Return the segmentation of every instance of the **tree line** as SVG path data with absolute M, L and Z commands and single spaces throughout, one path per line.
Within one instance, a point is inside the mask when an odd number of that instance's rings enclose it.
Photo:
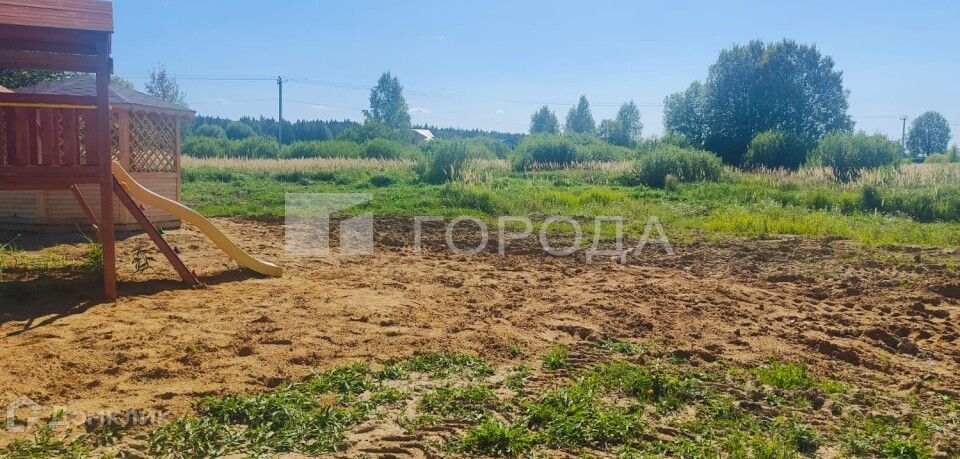
M 686 90 L 667 96 L 664 102 L 664 125 L 666 132 L 682 136 L 694 146 L 716 153 L 726 163 L 739 166 L 757 159 L 748 157 L 752 143 L 776 143 L 782 150 L 778 154 L 766 156 L 761 165 L 771 167 L 796 167 L 830 133 L 852 133 L 855 125 L 848 112 L 848 91 L 843 85 L 842 72 L 838 71 L 832 58 L 821 54 L 815 45 L 805 45 L 787 39 L 768 44 L 758 40 L 722 50 L 716 62 L 710 66 L 706 80 L 692 82 Z M 947 150 L 950 137 L 949 122 L 937 112 L 930 111 L 918 116 L 912 123 L 904 151 L 916 159 Z
M 830 133 L 853 133 L 855 125 L 848 112 L 849 91 L 843 85 L 843 77 L 831 57 L 823 55 L 816 47 L 784 39 L 773 44 L 756 40 L 722 50 L 703 81 L 694 81 L 684 90 L 666 97 L 664 101 L 664 126 L 667 138 L 679 145 L 694 147 L 715 153 L 728 165 L 796 168 L 803 164 Z M 370 92 L 368 109 L 363 110 L 364 122 L 307 120 L 283 121 L 284 144 L 302 141 L 347 140 L 361 143 L 376 138 L 405 142 L 412 142 L 411 119 L 400 79 L 388 71 L 382 74 Z M 633 101 L 624 102 L 614 118 L 595 122 L 587 97 L 581 96 L 577 104 L 569 110 L 562 126 L 556 114 L 545 105 L 532 114 L 529 134 L 564 134 L 592 137 L 612 145 L 634 148 L 642 138 L 643 126 L 638 108 Z M 253 135 L 277 139 L 278 124 L 276 119 L 245 117 L 235 121 L 217 117 L 199 116 L 183 128 L 184 136 L 223 137 L 239 141 Z M 939 112 L 929 111 L 913 119 L 901 152 L 918 160 L 947 151 L 951 133 L 949 122 Z M 145 91 L 170 103 L 186 106 L 184 93 L 161 63 L 150 71 Z M 13 88 L 72 75 L 67 73 L 0 69 L 0 85 Z M 420 126 L 431 129 L 438 138 L 490 137 L 511 146 L 519 145 L 523 134 Z M 134 87 L 130 82 L 115 77 L 114 83 Z
M 589 107 L 589 103 L 585 95 L 581 95 L 577 104 L 569 110 L 566 117 L 563 132 L 567 134 L 594 136 L 613 145 L 628 147 L 633 147 L 641 137 L 643 126 L 638 108 L 632 100 L 624 103 L 619 109 L 614 119 L 601 120 L 598 128 L 595 122 Z M 543 106 L 531 116 L 529 133 L 534 134 L 560 134 L 561 130 L 559 121 L 555 113 L 547 106 Z

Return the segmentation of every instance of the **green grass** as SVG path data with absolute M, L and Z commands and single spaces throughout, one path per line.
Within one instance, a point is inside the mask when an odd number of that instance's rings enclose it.
M 478 453 L 496 457 L 516 457 L 527 453 L 537 444 L 537 437 L 533 434 L 523 425 L 512 425 L 493 418 L 487 418 L 481 424 L 467 432 L 463 438 L 455 443 L 454 448 L 467 453 Z
M 472 377 L 480 377 L 492 374 L 492 368 L 481 358 L 475 355 L 462 353 L 454 354 L 428 353 L 414 356 L 403 361 L 390 363 L 379 373 L 383 377 L 391 379 L 401 379 L 411 372 L 424 373 L 437 377 L 443 377 L 453 374 L 462 374 Z
M 604 343 L 605 348 L 613 352 L 628 355 L 639 355 L 647 353 L 651 347 L 647 345 L 634 343 L 627 341 L 610 340 Z
M 862 391 L 844 384 L 845 391 L 831 394 L 838 406 L 859 406 L 857 411 L 835 413 L 806 405 L 786 405 L 747 396 L 742 389 L 749 386 L 775 390 L 786 398 L 840 384 L 817 378 L 803 365 L 774 359 L 757 368 L 738 368 L 722 362 L 701 367 L 695 361 L 654 359 L 625 342 L 612 341 L 599 346 L 600 361 L 564 376 L 548 371 L 539 373 L 550 380 L 545 385 L 507 394 L 497 389 L 499 375 L 505 375 L 504 386 L 512 379 L 524 380 L 535 372 L 527 364 L 495 370 L 478 357 L 465 354 L 425 354 L 396 362 L 377 372 L 362 364 L 351 364 L 308 375 L 303 380 L 260 393 L 199 398 L 193 413 L 147 432 L 147 450 L 132 454 L 183 458 L 224 456 L 263 457 L 287 453 L 319 455 L 341 451 L 348 434 L 364 421 L 393 422 L 412 432 L 430 424 L 447 422 L 463 427 L 448 440 L 430 440 L 439 451 L 455 455 L 508 457 L 549 455 L 554 452 L 577 456 L 794 458 L 830 454 L 853 457 L 925 458 L 949 449 L 960 437 L 955 428 L 956 401 L 948 396 L 922 399 L 919 394 L 907 397 L 891 392 L 882 397 L 872 390 Z M 117 444 L 124 431 L 104 428 L 73 438 L 59 436 L 44 426 L 30 439 L 18 439 L 0 451 L 1 458 L 96 457 L 104 446 Z
M 914 244 L 942 247 L 960 246 L 960 185 L 949 182 L 932 187 L 904 181 L 875 179 L 881 184 L 842 184 L 774 178 L 746 173 L 726 173 L 720 182 L 679 183 L 664 190 L 623 185 L 620 171 L 592 170 L 537 171 L 521 173 L 490 167 L 465 172 L 461 181 L 440 185 L 421 183 L 412 165 L 389 167 L 366 167 L 346 165 L 340 168 L 292 170 L 252 170 L 204 165 L 183 168 L 183 200 L 204 214 L 214 216 L 283 216 L 285 192 L 371 192 L 373 201 L 347 211 L 351 213 L 372 212 L 379 215 L 434 215 L 450 217 L 466 214 L 484 218 L 492 224 L 499 215 L 533 216 L 568 215 L 588 220 L 600 215 L 622 215 L 627 222 L 626 231 L 638 237 L 651 215 L 660 219 L 670 239 L 687 240 L 705 235 L 763 237 L 786 235 L 845 238 L 872 244 Z M 584 230 L 590 237 L 593 224 L 584 224 Z
M 339 447 L 348 429 L 365 419 L 380 405 L 392 403 L 400 398 L 398 391 L 384 386 L 377 378 L 377 374 L 364 365 L 353 364 L 310 375 L 305 380 L 265 393 L 201 399 L 194 405 L 198 415 L 180 418 L 152 432 L 149 438 L 149 450 L 150 454 L 180 457 L 217 456 L 235 453 L 258 456 L 287 452 L 313 454 L 334 451 Z
M 545 369 L 555 371 L 568 366 L 569 350 L 566 346 L 560 346 L 554 346 L 545 353 L 542 358 L 542 364 Z
M 458 387 L 441 387 L 424 394 L 420 402 L 420 410 L 429 415 L 437 416 L 443 419 L 474 422 L 478 421 L 487 415 L 491 409 L 496 407 L 498 399 L 492 390 L 485 386 L 473 385 Z
M 505 378 L 504 383 L 507 387 L 513 390 L 518 391 L 524 387 L 527 379 L 532 375 L 532 371 L 529 366 L 523 365 L 513 369 Z
M 785 362 L 778 359 L 772 359 L 765 364 L 753 369 L 753 372 L 760 383 L 779 389 L 787 390 L 816 389 L 828 394 L 844 393 L 850 388 L 841 383 L 826 379 L 820 379 L 813 376 L 804 364 L 793 362 Z
M 71 439 L 58 437 L 50 426 L 41 426 L 34 434 L 32 439 L 15 439 L 4 449 L 0 451 L 0 458 L 35 459 L 44 459 L 52 457 L 59 457 L 69 459 L 77 459 L 91 457 L 91 437 L 87 435 L 82 435 Z

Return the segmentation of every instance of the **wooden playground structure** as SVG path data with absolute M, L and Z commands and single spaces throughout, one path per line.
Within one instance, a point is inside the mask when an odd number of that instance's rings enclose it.
M 206 219 L 176 202 L 145 189 L 128 174 L 123 167 L 150 167 L 179 172 L 179 164 L 125 164 L 113 161 L 111 124 L 110 85 L 112 68 L 111 43 L 113 28 L 112 4 L 97 0 L 46 0 L 26 2 L 15 0 L 0 0 L 0 68 L 8 68 L 89 74 L 93 76 L 95 90 L 93 95 L 0 92 L 0 191 L 70 191 L 99 236 L 103 250 L 103 290 L 108 301 L 117 298 L 116 239 L 114 196 L 155 243 L 174 267 L 184 282 L 193 285 L 201 285 L 195 274 L 187 268 L 145 214 L 145 207 L 131 196 L 131 189 L 144 202 L 197 224 L 217 245 L 244 266 L 267 275 L 282 275 L 282 269 L 275 265 L 259 261 L 246 254 Z M 99 197 L 98 217 L 79 190 L 82 186 L 93 187 Z
M 84 184 L 98 184 L 101 212 L 97 225 L 103 249 L 103 284 L 105 297 L 110 300 L 117 298 L 115 234 L 113 206 L 113 179 L 111 161 L 108 88 L 112 69 L 111 40 L 113 29 L 112 4 L 91 0 L 71 0 L 28 4 L 10 1 L 0 1 L 0 67 L 90 73 L 96 76 L 96 96 L 0 93 L 0 108 L 3 114 L 3 130 L 7 133 L 3 157 L 0 161 L 0 190 L 50 190 L 71 189 Z M 86 208 L 81 195 L 76 195 L 82 207 Z M 38 116 L 45 121 L 37 124 Z
M 111 155 L 135 180 L 151 190 L 167 198 L 178 201 L 181 197 L 181 121 L 193 119 L 194 111 L 111 81 L 110 90 Z M 90 220 L 78 206 L 73 192 L 66 190 L 45 190 L 41 191 L 0 191 L 0 230 L 55 233 L 75 230 L 79 226 L 87 226 Z M 96 82 L 94 76 L 85 74 L 16 88 L 15 93 L 77 95 L 94 95 Z M 172 214 L 149 207 L 144 210 L 153 224 L 164 229 L 173 229 L 181 226 L 181 220 Z M 114 218 L 118 230 L 138 230 L 138 222 L 121 204 L 114 203 Z M 96 184 L 77 187 L 94 213 L 99 215 L 100 207 Z M 5 131 L 0 128 L 0 146 L 5 143 Z M 39 120 L 43 122 L 48 114 L 44 113 Z M 55 115 L 54 123 L 63 123 Z

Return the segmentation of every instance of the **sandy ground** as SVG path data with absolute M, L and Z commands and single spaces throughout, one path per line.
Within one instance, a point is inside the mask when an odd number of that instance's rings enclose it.
M 585 264 L 582 256 L 559 258 L 544 255 L 530 242 L 514 242 L 505 257 L 489 251 L 473 257 L 456 256 L 442 247 L 442 230 L 433 228 L 423 254 L 413 254 L 409 223 L 399 219 L 378 220 L 376 255 L 367 257 L 292 258 L 282 255 L 282 226 L 275 222 L 223 219 L 216 222 L 248 249 L 266 260 L 279 260 L 288 270 L 283 279 L 262 278 L 240 269 L 190 227 L 166 234 L 208 286 L 202 289 L 184 288 L 159 253 L 151 271 L 136 274 L 131 261 L 137 248 L 151 248 L 145 236 L 128 237 L 119 243 L 121 298 L 115 303 L 96 302 L 98 284 L 64 275 L 6 270 L 0 277 L 0 287 L 18 283 L 32 294 L 0 297 L 0 400 L 5 404 L 23 395 L 44 406 L 60 405 L 82 411 L 162 410 L 176 415 L 190 413 L 190 402 L 200 395 L 258 391 L 304 376 L 308 371 L 350 361 L 380 362 L 426 351 L 476 352 L 496 362 L 518 343 L 536 354 L 557 343 L 575 344 L 615 337 L 662 343 L 709 362 L 719 358 L 751 365 L 775 356 L 807 362 L 815 373 L 870 387 L 906 392 L 923 383 L 945 393 L 960 393 L 960 345 L 958 327 L 960 287 L 953 267 L 960 266 L 960 254 L 953 250 L 869 248 L 843 241 L 798 239 L 748 240 L 676 245 L 675 257 L 650 247 L 624 265 L 612 263 Z M 83 254 L 82 243 L 62 243 L 45 236 L 18 240 L 27 251 L 48 247 L 68 257 Z

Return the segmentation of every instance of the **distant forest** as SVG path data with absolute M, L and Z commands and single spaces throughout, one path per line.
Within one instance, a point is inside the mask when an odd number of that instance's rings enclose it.
M 326 140 L 336 139 L 341 132 L 350 128 L 360 128 L 363 124 L 350 120 L 299 120 L 292 122 L 284 120 L 283 135 L 283 143 L 288 144 L 299 141 Z M 428 129 L 438 138 L 446 138 L 450 139 L 461 138 L 489 137 L 497 139 L 511 146 L 517 146 L 524 134 L 480 130 L 476 129 L 465 129 L 424 125 L 413 126 L 419 129 Z M 277 138 L 278 126 L 276 119 L 261 116 L 257 118 L 249 117 L 241 117 L 238 121 L 250 127 L 256 135 Z M 226 129 L 234 120 L 218 117 L 200 115 L 190 122 L 184 123 L 182 133 L 184 138 L 194 136 L 200 127 L 206 125 L 214 125 Z

